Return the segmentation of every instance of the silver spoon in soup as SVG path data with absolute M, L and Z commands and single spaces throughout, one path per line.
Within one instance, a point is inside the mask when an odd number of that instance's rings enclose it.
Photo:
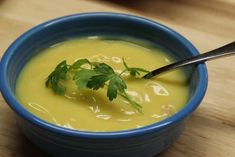
M 154 70 L 150 72 L 143 76 L 143 78 L 148 79 L 149 79 L 155 76 L 163 73 L 168 72 L 171 70 L 189 65 L 203 63 L 209 60 L 210 60 L 226 56 L 235 54 L 235 41 L 231 43 L 230 43 L 218 48 L 205 53 L 201 54 L 188 58 L 179 61 L 162 67 Z

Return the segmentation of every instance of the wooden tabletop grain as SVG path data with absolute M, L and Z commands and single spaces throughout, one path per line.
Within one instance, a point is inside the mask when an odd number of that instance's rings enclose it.
M 30 28 L 40 23 L 53 18 L 65 15 L 84 12 L 104 11 L 113 12 L 121 12 L 143 16 L 152 19 L 172 28 L 182 34 L 194 44 L 202 53 L 227 43 L 235 40 L 235 0 L 206 0 L 202 1 L 190 0 L 128 0 L 124 1 L 106 0 L 37 0 L 0 0 L 0 58 L 8 46 L 21 34 Z M 209 74 L 209 84 L 206 96 L 199 107 L 186 122 L 186 128 L 183 133 L 178 139 L 170 148 L 158 155 L 158 157 L 235 157 L 235 56 L 213 61 L 207 63 Z M 21 133 L 17 126 L 14 115 L 0 95 L 0 157 L 45 157 L 45 155 L 28 141 Z

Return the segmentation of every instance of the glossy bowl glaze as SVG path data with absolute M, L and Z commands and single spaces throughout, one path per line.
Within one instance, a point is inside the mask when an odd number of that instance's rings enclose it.
M 66 39 L 81 36 L 110 34 L 117 35 L 123 35 L 148 40 L 157 44 L 168 50 L 179 59 L 199 54 L 192 44 L 178 33 L 156 22 L 143 18 L 130 15 L 113 13 L 86 13 L 62 17 L 46 22 L 35 27 L 25 33 L 15 40 L 5 53 L 1 60 L 0 67 L 0 88 L 3 96 L 8 105 L 13 109 L 16 114 L 19 125 L 22 130 L 27 137 L 42 150 L 55 157 L 75 157 L 79 156 L 84 157 L 138 157 L 150 157 L 158 153 L 168 147 L 176 138 L 181 133 L 183 126 L 183 120 L 193 112 L 200 103 L 205 93 L 207 86 L 207 71 L 205 65 L 201 64 L 194 67 L 188 67 L 187 70 L 190 75 L 190 98 L 185 107 L 174 115 L 160 122 L 147 126 L 141 128 L 123 131 L 109 132 L 89 132 L 73 130 L 57 126 L 46 122 L 30 113 L 20 104 L 15 96 L 15 91 L 16 81 L 20 71 L 27 61 L 42 49 Z

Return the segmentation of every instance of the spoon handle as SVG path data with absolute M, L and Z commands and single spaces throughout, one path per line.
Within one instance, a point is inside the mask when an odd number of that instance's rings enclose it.
M 145 75 L 143 78 L 148 79 L 161 73 L 172 70 L 176 68 L 182 67 L 187 65 L 203 63 L 203 62 L 214 59 L 221 57 L 230 55 L 235 54 L 235 41 L 233 42 L 218 48 L 205 53 L 182 60 L 168 65 L 152 71 Z

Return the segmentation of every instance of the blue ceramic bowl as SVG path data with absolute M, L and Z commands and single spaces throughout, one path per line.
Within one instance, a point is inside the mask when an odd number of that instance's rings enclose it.
M 115 34 L 129 36 L 148 40 L 156 43 L 169 50 L 175 56 L 179 59 L 199 54 L 192 44 L 179 34 L 172 30 L 156 22 L 139 17 L 129 15 L 113 13 L 86 13 L 84 14 L 78 14 L 55 19 L 39 25 L 33 28 L 22 35 L 8 48 L 1 60 L 0 67 L 0 86 L 2 94 L 6 102 L 16 113 L 18 122 L 20 127 L 27 137 L 42 150 L 55 157 L 93 157 L 91 156 L 100 157 L 150 157 L 158 153 L 170 145 L 182 131 L 183 125 L 183 120 L 194 111 L 201 101 L 204 96 L 207 86 L 207 71 L 205 65 L 201 64 L 193 68 L 191 67 L 186 70 L 191 74 L 190 84 L 190 99 L 183 109 L 174 115 L 160 122 L 141 128 L 123 131 L 111 132 L 89 132 L 73 130 L 57 126 L 44 121 L 27 111 L 19 102 L 15 96 L 15 91 L 16 81 L 20 71 L 27 61 L 36 54 L 39 50 L 69 38 L 81 36 L 111 34 Z

